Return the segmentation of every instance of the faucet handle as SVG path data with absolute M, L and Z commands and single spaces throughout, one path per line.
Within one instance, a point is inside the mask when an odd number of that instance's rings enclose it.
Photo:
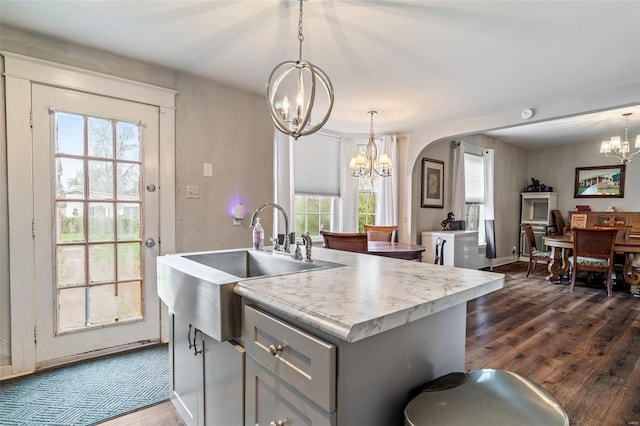
M 270 238 L 270 239 L 273 244 L 273 250 L 276 251 L 280 251 L 281 248 L 279 242 L 277 238 Z

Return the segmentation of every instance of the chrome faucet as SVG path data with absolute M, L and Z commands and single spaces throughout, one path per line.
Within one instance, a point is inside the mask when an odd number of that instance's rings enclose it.
M 308 232 L 304 232 L 301 237 L 303 239 L 305 247 L 306 247 L 306 262 L 313 262 L 311 255 L 312 249 L 312 241 L 310 236 Z
M 261 210 L 267 207 L 274 207 L 282 213 L 284 219 L 285 227 L 284 252 L 289 253 L 290 251 L 290 245 L 289 224 L 288 217 L 285 211 L 282 207 L 277 204 L 273 203 L 266 203 L 254 211 L 251 218 L 251 227 L 254 228 L 258 214 Z M 277 237 L 276 239 L 276 247 L 277 245 Z

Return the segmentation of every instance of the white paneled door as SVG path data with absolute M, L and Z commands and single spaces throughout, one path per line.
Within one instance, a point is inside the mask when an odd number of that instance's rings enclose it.
M 160 340 L 159 305 L 156 289 L 155 261 L 158 251 L 159 208 L 158 183 L 159 107 L 34 84 L 32 88 L 33 128 L 34 241 L 35 245 L 36 305 L 36 363 L 40 367 L 147 341 Z

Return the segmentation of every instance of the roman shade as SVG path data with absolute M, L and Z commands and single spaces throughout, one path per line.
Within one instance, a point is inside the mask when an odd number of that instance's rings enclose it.
M 332 196 L 340 196 L 340 138 L 320 133 L 316 133 L 311 135 L 299 138 L 294 144 L 294 190 L 296 194 Z

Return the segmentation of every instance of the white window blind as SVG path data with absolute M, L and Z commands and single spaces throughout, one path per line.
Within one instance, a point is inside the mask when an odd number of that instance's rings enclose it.
M 468 153 L 464 153 L 464 160 L 465 184 L 465 202 L 470 203 L 484 203 L 484 183 L 483 160 L 482 156 Z
M 318 133 L 302 137 L 293 143 L 294 149 L 294 190 L 296 194 L 335 196 L 340 196 L 340 139 L 334 136 Z

